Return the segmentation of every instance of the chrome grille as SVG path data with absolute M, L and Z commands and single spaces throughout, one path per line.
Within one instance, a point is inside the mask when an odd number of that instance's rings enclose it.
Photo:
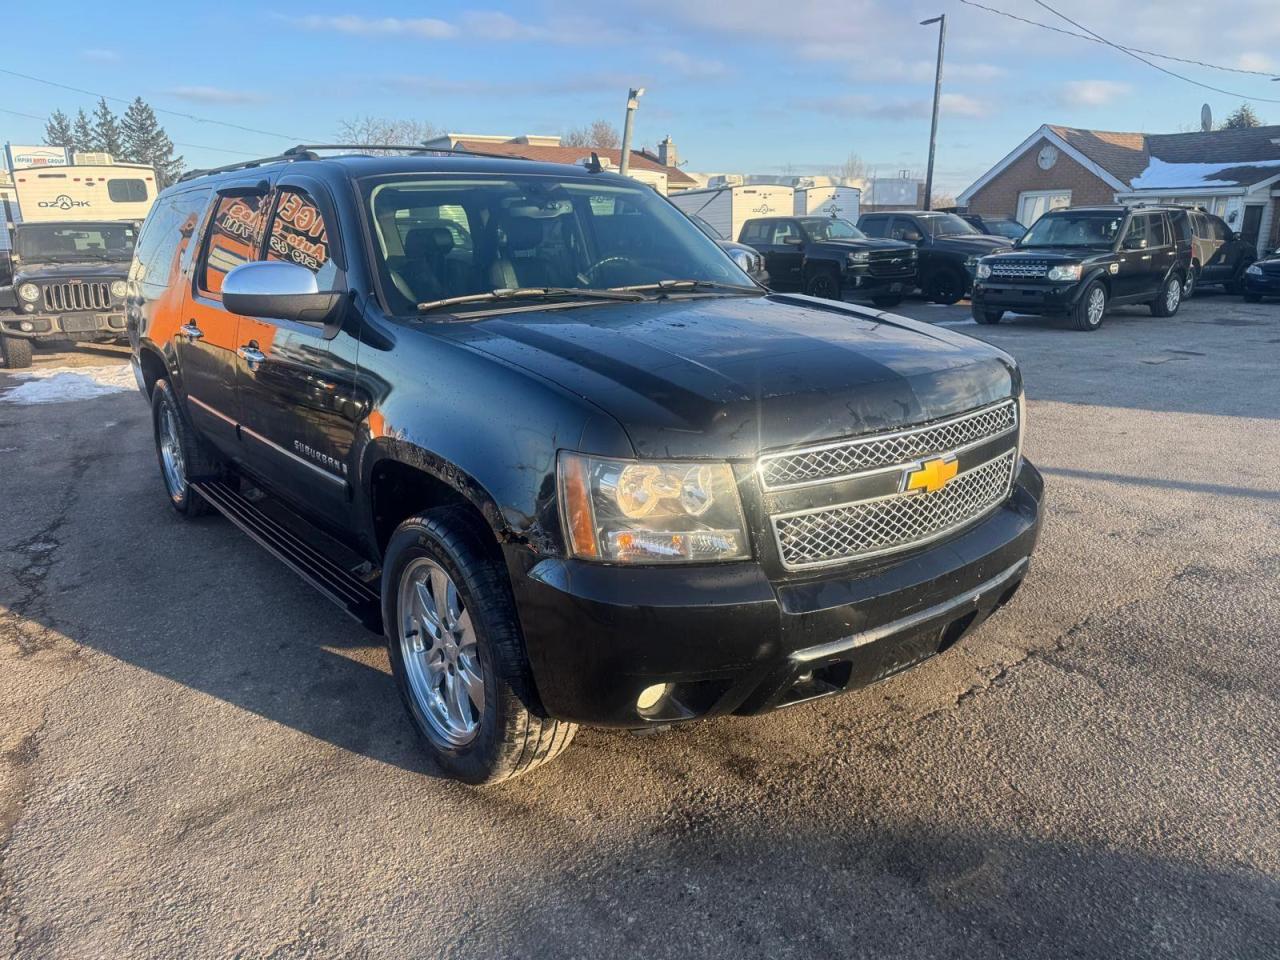
M 914 250 L 883 253 L 873 253 L 869 261 L 869 273 L 875 276 L 886 276 L 909 275 L 914 274 L 916 267 L 916 255 Z
M 990 263 L 992 279 L 1041 279 L 1046 276 L 1048 269 L 1048 262 L 1040 261 L 1008 260 L 996 260 Z
M 108 309 L 110 305 L 109 282 L 66 282 L 47 285 L 43 287 L 44 310 L 53 312 L 99 311 Z
M 774 532 L 784 565 L 790 570 L 842 562 L 904 548 L 933 540 L 974 520 L 1002 502 L 1010 490 L 1017 453 L 1011 449 L 1000 456 L 956 476 L 940 490 L 932 493 L 902 494 L 833 507 L 773 517 Z
M 951 419 L 899 432 L 849 440 L 761 457 L 758 466 L 760 479 L 766 491 L 840 479 L 873 470 L 902 465 L 926 456 L 954 452 L 963 447 L 1001 435 L 1017 427 L 1016 402 L 1010 400 Z

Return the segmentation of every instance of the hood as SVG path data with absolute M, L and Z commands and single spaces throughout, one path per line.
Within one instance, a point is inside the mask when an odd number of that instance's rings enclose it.
M 639 303 L 622 303 L 505 315 L 469 323 L 436 324 L 432 333 L 540 375 L 602 408 L 620 423 L 640 457 L 752 458 L 761 450 L 892 429 L 961 412 L 1015 394 L 1021 382 L 1013 359 L 991 346 L 944 329 L 883 312 L 796 295 L 771 295 L 756 297 L 697 298 Z
M 1045 247 L 1034 248 L 1014 248 L 1002 251 L 996 251 L 991 259 L 1041 262 L 1058 263 L 1077 263 L 1092 258 L 1109 255 L 1111 250 L 1099 248 Z
M 933 240 L 934 249 L 952 251 L 963 254 L 981 256 L 999 251 L 1010 249 L 1012 245 L 1007 238 L 983 235 L 957 235 L 938 237 Z
M 846 250 L 850 252 L 881 251 L 904 251 L 916 249 L 913 244 L 895 240 L 869 237 L 864 239 L 830 239 L 818 241 L 814 241 L 814 245 L 837 250 Z
M 22 260 L 15 271 L 15 284 L 28 281 L 36 281 L 78 278 L 126 279 L 130 266 L 130 261 L 110 261 L 43 262 L 39 261 Z

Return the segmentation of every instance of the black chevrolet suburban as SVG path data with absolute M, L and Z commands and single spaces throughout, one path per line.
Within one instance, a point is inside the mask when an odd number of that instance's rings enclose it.
M 108 342 L 125 338 L 125 313 L 126 277 L 133 252 L 136 230 L 133 222 L 97 221 L 17 224 L 12 233 L 11 286 L 0 290 L 0 355 L 9 369 L 31 366 L 33 343 Z
M 845 296 L 868 299 L 881 308 L 895 307 L 916 284 L 916 248 L 910 244 L 890 240 L 870 239 L 846 220 L 820 216 L 755 218 L 745 221 L 740 233 L 740 240 L 763 255 L 771 286 L 776 289 L 802 290 L 812 296 L 840 300 Z
M 908 210 L 862 214 L 857 227 L 868 236 L 905 242 L 918 248 L 918 286 L 928 300 L 943 304 L 954 304 L 969 294 L 978 258 L 1010 248 L 1010 241 L 1004 238 L 980 234 L 976 228 L 954 213 Z
M 1147 304 L 1153 316 L 1170 317 L 1178 311 L 1192 263 L 1192 241 L 1184 209 L 1113 206 L 1063 208 L 1045 213 L 1012 251 L 985 257 L 978 263 L 971 299 L 973 319 L 982 324 L 998 324 L 1007 312 L 1067 317 L 1076 329 L 1091 331 L 1099 329 L 1109 307 L 1118 304 Z
M 939 654 L 1011 598 L 1025 577 L 1040 525 L 1042 479 L 1023 454 L 1025 412 L 1019 367 L 1000 350 L 941 328 L 847 304 L 764 291 L 666 199 L 629 179 L 591 168 L 441 153 L 367 156 L 352 148 L 297 147 L 279 157 L 191 175 L 161 194 L 142 231 L 130 275 L 129 330 L 138 385 L 150 403 L 159 465 L 170 506 L 186 519 L 215 509 L 386 641 L 396 684 L 411 719 L 442 770 L 468 783 L 491 783 L 528 770 L 560 753 L 580 723 L 639 729 L 725 714 L 753 714 L 864 686 Z

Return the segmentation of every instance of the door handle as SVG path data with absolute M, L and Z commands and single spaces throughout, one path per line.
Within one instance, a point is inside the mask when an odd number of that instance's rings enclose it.
M 202 339 L 204 335 L 196 323 L 194 318 L 179 328 L 179 334 L 187 338 L 189 342 Z
M 253 343 L 242 346 L 237 349 L 237 355 L 251 365 L 260 363 L 265 360 L 265 354 Z

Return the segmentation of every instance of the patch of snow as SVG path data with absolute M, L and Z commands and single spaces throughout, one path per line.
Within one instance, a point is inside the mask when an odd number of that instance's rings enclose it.
M 1280 176 L 1280 160 L 1252 161 L 1239 161 L 1227 163 L 1171 163 L 1152 157 L 1146 169 L 1131 182 L 1131 189 L 1169 189 L 1237 185 L 1234 179 L 1222 176 L 1225 172 L 1244 167 L 1251 168 L 1273 169 Z
M 136 389 L 136 383 L 129 364 L 108 366 L 56 367 L 12 373 L 12 378 L 25 381 L 0 397 L 0 402 L 26 405 L 54 403 L 87 399 Z

